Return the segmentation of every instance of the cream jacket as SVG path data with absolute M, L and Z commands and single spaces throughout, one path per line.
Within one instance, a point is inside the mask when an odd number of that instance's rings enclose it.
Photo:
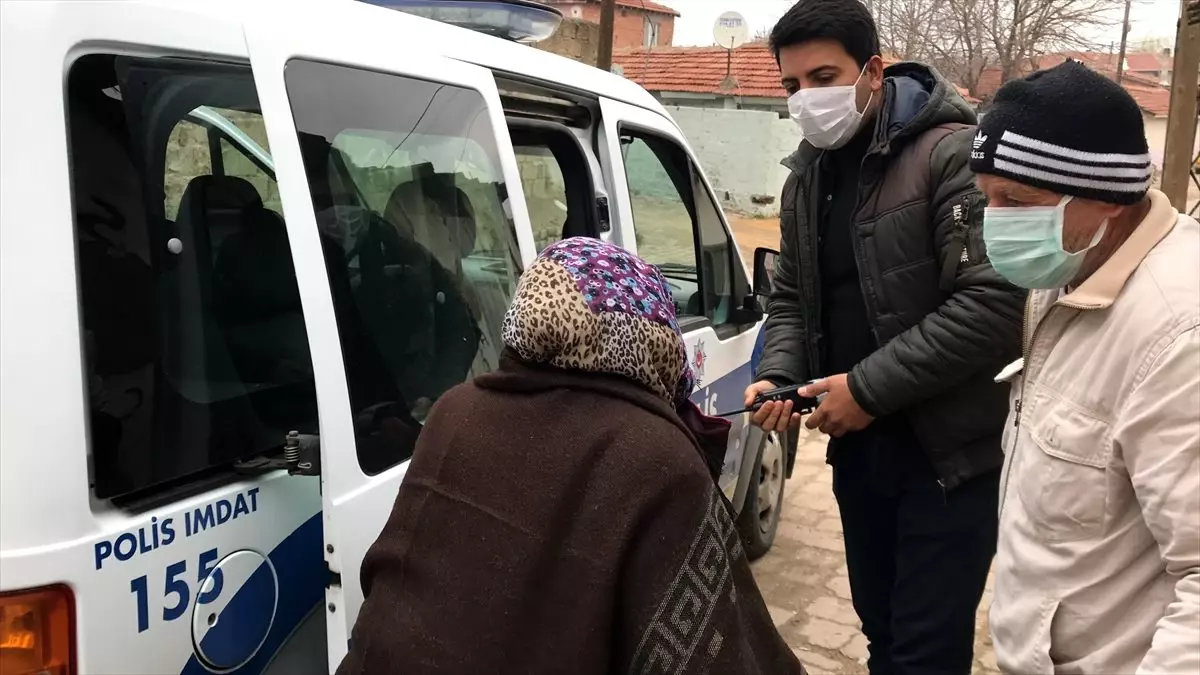
M 1004 439 L 1006 457 L 1001 483 L 1000 528 L 990 620 L 998 665 L 1005 673 L 1077 673 L 1090 675 L 1137 673 L 1200 674 L 1200 245 L 1200 225 L 1174 210 L 1162 193 L 1151 191 L 1151 212 L 1111 259 L 1074 291 L 1065 295 L 1052 291 L 1032 293 L 1026 312 L 1024 357 L 999 377 L 1013 381 L 1012 408 Z

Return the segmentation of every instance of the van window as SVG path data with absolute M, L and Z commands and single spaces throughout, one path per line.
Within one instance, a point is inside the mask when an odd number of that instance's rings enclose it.
M 216 128 L 211 128 L 209 133 L 218 139 L 218 157 L 222 174 L 241 178 L 251 183 L 259 193 L 266 207 L 282 214 L 282 205 L 277 180 L 272 170 L 265 166 L 262 160 L 252 155 L 247 145 L 248 141 L 266 152 L 269 148 L 264 121 L 259 113 L 209 107 L 208 112 L 222 117 L 244 135 L 244 139 L 235 139 Z
M 678 276 L 688 276 L 695 292 L 697 281 L 695 277 L 696 263 L 695 246 L 692 219 L 683 197 L 675 185 L 663 161 L 645 139 L 630 135 L 623 137 L 622 142 L 631 204 L 633 211 L 639 255 L 644 259 Z
M 172 220 L 176 218 L 184 191 L 194 178 L 201 175 L 209 175 L 213 173 L 212 159 L 205 129 L 198 124 L 182 119 L 173 129 L 167 143 L 165 182 L 165 215 Z
M 241 113 L 244 120 L 261 119 L 250 67 L 188 60 L 88 55 L 72 64 L 68 78 L 68 112 L 75 227 L 89 407 L 94 494 L 100 498 L 119 497 L 184 480 L 281 447 L 288 432 L 317 433 L 317 411 L 312 367 L 288 236 L 281 213 L 252 180 L 222 170 L 231 168 L 208 125 L 193 114 L 206 106 Z
M 495 138 L 483 97 L 474 90 L 405 77 L 295 59 L 286 66 L 285 77 L 331 285 L 355 423 L 358 459 L 363 470 L 372 475 L 409 458 L 430 406 L 449 388 L 498 366 L 501 323 L 516 287 L 520 258 L 508 209 Z
M 733 286 L 741 269 L 734 266 L 735 246 L 724 226 L 714 200 L 684 150 L 672 141 L 652 133 L 621 129 L 621 143 L 639 256 L 658 267 L 672 288 L 677 313 L 685 330 L 691 320 L 706 321 L 718 329 L 728 323 L 733 305 Z
M 277 183 L 273 171 L 264 166 L 262 161 L 251 156 L 245 143 L 252 143 L 265 151 L 268 146 L 263 118 L 256 112 L 226 109 L 213 106 L 201 106 L 194 110 L 172 130 L 167 152 L 165 210 L 168 218 L 175 218 L 184 189 L 196 175 L 232 176 L 244 179 L 255 187 L 267 208 L 282 213 L 282 207 Z M 237 140 L 229 134 L 230 129 L 238 135 Z M 219 119 L 221 126 L 214 124 Z
M 562 231 L 568 210 L 566 181 L 561 168 L 550 149 L 543 146 L 520 146 L 514 148 L 516 155 L 527 207 L 538 252 L 562 238 Z
M 524 194 L 538 251 L 560 240 L 576 236 L 600 236 L 597 224 L 596 197 L 591 168 L 578 140 L 565 126 L 546 123 L 510 122 L 509 131 L 516 157 Z

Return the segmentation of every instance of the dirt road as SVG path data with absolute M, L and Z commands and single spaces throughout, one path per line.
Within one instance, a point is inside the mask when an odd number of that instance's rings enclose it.
M 778 218 L 759 219 L 727 214 L 731 226 L 739 246 L 740 252 L 748 268 L 752 268 L 754 250 L 758 247 L 766 247 L 771 249 L 778 250 L 780 241 L 779 222 Z

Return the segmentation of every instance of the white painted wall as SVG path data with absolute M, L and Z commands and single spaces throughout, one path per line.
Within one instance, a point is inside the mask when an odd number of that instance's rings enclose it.
M 724 208 L 734 212 L 763 217 L 778 216 L 780 192 L 789 172 L 778 163 L 797 148 L 802 137 L 798 129 L 790 119 L 781 119 L 775 112 L 667 105 L 667 109 L 679 125 L 696 153 Z M 1166 117 L 1144 116 L 1145 130 L 1152 159 L 1160 173 L 1165 149 Z M 774 199 L 768 204 L 755 203 L 755 197 L 769 197 Z M 1198 132 L 1193 153 L 1200 150 L 1200 134 Z
M 680 126 L 697 156 L 723 207 L 731 211 L 763 217 L 778 216 L 780 193 L 789 171 L 779 164 L 783 158 L 795 151 L 802 137 L 795 123 L 772 112 L 668 106 L 668 111 Z M 757 203 L 768 199 L 771 203 Z
M 1160 173 L 1163 165 L 1166 143 L 1167 116 L 1153 117 L 1147 115 L 1144 118 L 1145 132 L 1152 160 Z M 1193 157 L 1200 148 L 1200 129 L 1198 129 L 1193 145 Z

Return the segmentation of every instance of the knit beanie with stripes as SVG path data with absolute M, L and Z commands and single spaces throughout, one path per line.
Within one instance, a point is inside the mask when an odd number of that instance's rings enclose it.
M 1061 194 L 1124 205 L 1135 204 L 1145 196 L 1151 181 L 1152 170 L 1141 110 L 1133 98 L 1118 84 L 1076 61 L 1069 60 L 1060 65 L 1005 84 L 998 90 L 991 106 L 980 121 L 973 143 L 970 165 L 975 174 L 992 174 Z

